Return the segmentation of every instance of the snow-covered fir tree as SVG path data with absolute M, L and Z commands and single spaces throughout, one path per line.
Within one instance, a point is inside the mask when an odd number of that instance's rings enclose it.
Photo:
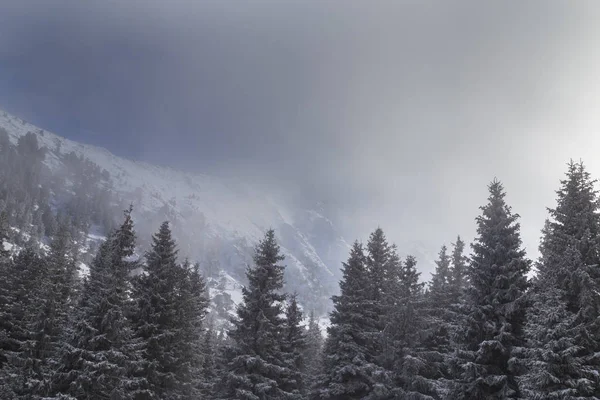
M 306 348 L 306 332 L 305 328 L 302 324 L 303 314 L 297 302 L 297 296 L 294 294 L 289 297 L 285 312 L 284 342 L 282 348 L 286 363 L 289 369 L 289 374 L 284 380 L 282 387 L 284 391 L 295 395 L 304 397 L 307 383 L 305 375 L 306 368 L 304 356 L 304 352 Z
M 468 284 L 468 259 L 464 254 L 465 244 L 463 240 L 458 236 L 455 243 L 454 242 L 451 258 L 451 271 L 450 288 L 451 304 L 456 305 L 461 302 L 465 289 Z
M 247 269 L 248 286 L 243 288 L 243 300 L 237 309 L 237 317 L 233 322 L 234 327 L 229 333 L 233 343 L 227 350 L 228 364 L 215 396 L 220 399 L 229 399 L 266 400 L 301 398 L 295 391 L 287 391 L 285 383 L 291 372 L 284 350 L 285 326 L 283 303 L 286 297 L 282 292 L 285 267 L 280 264 L 284 258 L 276 241 L 274 230 L 269 230 L 262 241 L 257 246 L 254 257 L 254 265 Z
M 179 333 L 175 344 L 177 351 L 176 355 L 179 360 L 180 374 L 179 378 L 181 386 L 179 390 L 182 399 L 195 399 L 201 397 L 201 393 L 205 383 L 202 375 L 203 369 L 203 356 L 204 322 L 209 302 L 206 284 L 200 272 L 200 267 L 198 263 L 191 266 L 187 260 L 182 266 L 182 282 L 179 291 L 178 307 L 177 305 Z
M 221 351 L 219 344 L 218 336 L 214 326 L 214 318 L 209 317 L 206 323 L 206 328 L 202 338 L 201 350 L 202 362 L 200 374 L 202 378 L 199 394 L 205 398 L 209 398 L 215 390 L 213 386 L 221 372 L 217 361 L 217 352 Z
M 396 333 L 394 343 L 394 348 L 395 359 L 393 371 L 394 384 L 392 392 L 394 399 L 408 398 L 413 399 L 436 399 L 441 391 L 440 373 L 441 358 L 437 351 L 433 351 L 428 348 L 427 339 L 432 336 L 432 326 L 430 316 L 427 312 L 424 294 L 424 284 L 419 281 L 420 273 L 416 270 L 417 260 L 412 256 L 407 256 L 404 262 L 400 264 L 399 275 L 399 291 L 397 295 L 400 300 L 394 313 L 393 324 L 393 329 Z
M 600 268 L 600 205 L 594 181 L 581 162 L 577 163 L 570 161 L 566 175 L 557 193 L 557 208 L 549 209 L 550 217 L 545 226 L 540 247 L 541 257 L 537 267 L 539 271 L 535 281 L 534 292 L 528 327 L 529 340 L 525 349 L 523 363 L 530 369 L 523 383 L 524 387 L 532 396 L 552 398 L 562 395 L 574 398 L 600 398 L 600 360 L 597 355 L 600 350 Z M 546 291 L 551 291 L 553 297 L 543 302 Z M 562 337 L 559 341 L 553 331 L 561 332 Z M 539 316 L 549 316 L 545 322 Z
M 452 275 L 451 258 L 447 248 L 444 244 L 439 252 L 435 270 L 428 289 L 424 297 L 420 313 L 420 318 L 424 326 L 421 327 L 421 338 L 419 346 L 421 350 L 421 356 L 426 360 L 425 371 L 424 375 L 429 378 L 430 386 L 435 386 L 435 390 L 428 390 L 428 394 L 434 393 L 440 396 L 446 393 L 447 386 L 446 381 L 449 377 L 447 369 L 447 359 L 452 351 L 451 333 L 455 315 L 453 311 Z M 432 385 L 433 379 L 437 382 Z
M 9 229 L 7 212 L 3 211 L 0 214 L 0 262 L 6 262 L 9 256 L 10 256 L 10 252 L 5 248 L 5 244 L 8 244 Z
M 517 221 L 518 215 L 512 213 L 504 198 L 505 194 L 502 184 L 495 179 L 489 186 L 488 204 L 481 207 L 482 213 L 477 219 L 477 237 L 472 245 L 473 254 L 468 276 L 470 284 L 466 293 L 466 324 L 460 345 L 458 365 L 459 376 L 455 383 L 452 399 L 507 399 L 520 397 L 516 371 L 512 367 L 511 360 L 514 356 L 515 347 L 522 346 L 524 339 L 523 329 L 525 324 L 527 277 L 530 265 L 521 246 L 520 227 Z
M 182 265 L 177 262 L 177 249 L 168 222 L 164 222 L 157 233 L 153 236 L 151 249 L 146 255 L 145 273 L 136 281 L 134 295 L 138 304 L 137 314 L 135 318 L 135 337 L 141 342 L 142 352 L 142 360 L 140 366 L 142 380 L 146 385 L 137 397 L 166 400 L 175 399 L 195 399 L 201 387 L 199 372 L 201 368 L 201 331 L 207 305 L 205 283 L 199 272 L 197 265 L 190 269 L 186 262 Z
M 71 327 L 66 333 L 58 364 L 52 378 L 51 392 L 56 398 L 123 399 L 131 399 L 140 384 L 132 377 L 140 357 L 133 339 L 132 327 L 126 315 L 129 307 L 129 295 L 131 290 L 129 274 L 138 264 L 133 258 L 135 247 L 135 236 L 131 214 L 129 209 L 120 228 L 111 234 L 101 246 L 90 267 L 89 275 L 84 284 L 81 297 L 73 318 Z
M 523 369 L 523 373 L 519 378 L 519 383 L 521 390 L 521 398 L 535 400 L 554 400 L 579 399 L 584 398 L 580 389 L 589 387 L 587 377 L 594 377 L 595 371 L 586 368 L 584 359 L 580 356 L 581 350 L 577 345 L 577 339 L 578 333 L 575 324 L 575 316 L 567 309 L 565 301 L 565 294 L 553 285 L 549 285 L 533 292 L 530 300 L 532 304 L 528 312 L 528 319 L 525 329 L 527 344 L 516 352 L 518 358 L 516 364 Z
M 310 390 L 322 372 L 322 354 L 324 339 L 314 311 L 310 311 L 308 321 L 306 335 L 306 345 L 304 350 L 305 370 L 307 384 L 306 386 L 307 390 Z
M 19 253 L 14 260 L 5 260 L 3 267 L 4 276 L 0 284 L 0 344 L 2 352 L 2 363 L 0 371 L 0 386 L 3 390 L 2 394 L 8 398 L 21 399 L 36 398 L 33 394 L 39 392 L 41 381 L 43 377 L 39 364 L 29 349 L 29 342 L 35 338 L 32 326 L 37 310 L 37 301 L 40 294 L 39 289 L 46 277 L 47 268 L 44 259 L 33 248 L 29 247 Z
M 33 372 L 30 393 L 41 396 L 47 394 L 48 390 L 47 384 L 50 378 L 51 373 L 57 366 L 59 362 L 59 353 L 64 337 L 64 328 L 68 323 L 77 299 L 79 280 L 76 260 L 78 255 L 66 226 L 61 226 L 51 244 L 49 253 L 45 259 L 45 269 L 43 279 L 39 283 L 36 301 L 36 309 L 29 324 L 31 335 L 24 347 L 24 352 L 30 360 L 32 366 L 29 370 Z
M 340 283 L 340 295 L 333 297 L 334 309 L 330 316 L 331 325 L 327 328 L 328 334 L 324 347 L 323 362 L 323 373 L 311 395 L 312 399 L 330 399 L 334 400 L 355 399 L 369 399 L 377 382 L 372 375 L 380 369 L 375 362 L 374 355 L 369 352 L 370 347 L 367 341 L 372 340 L 373 322 L 373 316 L 368 314 L 370 308 L 371 290 L 363 246 L 356 241 L 352 247 L 348 261 L 343 264 L 343 277 Z

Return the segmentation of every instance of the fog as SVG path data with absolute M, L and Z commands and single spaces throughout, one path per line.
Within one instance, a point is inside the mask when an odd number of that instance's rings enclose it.
M 495 176 L 504 183 L 509 203 L 521 217 L 523 240 L 531 257 L 536 257 L 540 231 L 569 158 L 583 159 L 594 176 L 600 177 L 598 154 L 600 119 L 600 59 L 598 52 L 600 6 L 597 2 L 519 1 L 496 2 L 348 1 L 125 1 L 2 1 L 0 17 L 0 107 L 71 139 L 102 146 L 119 155 L 187 170 L 256 180 L 306 205 L 323 200 L 343 225 L 348 238 L 364 237 L 379 224 L 397 243 L 421 243 L 430 250 L 453 241 L 458 233 L 470 241 L 474 236 L 474 219 L 487 196 L 486 186 Z

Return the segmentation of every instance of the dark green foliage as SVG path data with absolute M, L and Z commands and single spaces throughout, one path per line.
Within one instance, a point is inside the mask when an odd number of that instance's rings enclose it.
M 433 337 L 431 320 L 427 310 L 424 295 L 424 284 L 419 282 L 419 273 L 416 268 L 416 259 L 412 256 L 407 256 L 406 260 L 399 266 L 399 288 L 398 295 L 399 301 L 393 314 L 394 348 L 395 357 L 393 372 L 393 379 L 394 385 L 391 391 L 393 399 L 432 399 L 439 398 L 442 386 L 439 380 L 442 374 L 440 370 L 443 357 L 434 349 L 429 348 L 430 343 L 427 341 Z
M 0 344 L 2 367 L 0 371 L 1 386 L 11 394 L 11 398 L 29 398 L 28 396 L 39 391 L 42 373 L 38 360 L 35 360 L 30 351 L 30 343 L 34 338 L 34 332 L 31 327 L 35 321 L 34 317 L 37 312 L 37 301 L 40 294 L 40 287 L 44 282 L 46 266 L 43 258 L 30 248 L 21 251 L 14 261 L 5 262 L 3 270 L 6 274 L 0 284 Z
M 461 239 L 459 235 L 453 245 L 453 249 L 451 257 L 451 261 L 450 292 L 451 304 L 458 305 L 461 301 L 465 290 L 468 285 L 468 258 L 464 254 L 465 243 Z
M 202 362 L 200 374 L 202 380 L 200 390 L 200 395 L 207 399 L 215 390 L 214 385 L 222 371 L 217 358 L 219 353 L 222 349 L 220 347 L 220 341 L 214 327 L 214 323 L 213 319 L 209 317 L 207 324 L 207 328 L 203 335 L 201 348 Z
M 158 233 L 153 236 L 152 248 L 146 255 L 146 272 L 136 283 L 135 295 L 138 302 L 136 321 L 136 336 L 141 343 L 143 351 L 143 356 L 139 372 L 147 386 L 137 394 L 139 398 L 171 399 L 194 399 L 202 389 L 202 383 L 199 375 L 202 368 L 201 348 L 202 332 L 202 324 L 208 304 L 204 279 L 200 276 L 198 264 L 190 269 L 189 263 L 177 264 L 177 249 L 167 222 L 161 225 Z
M 56 152 L 51 155 L 59 161 L 60 170 L 51 171 L 46 165 L 48 150 L 39 146 L 37 134 L 30 132 L 23 136 L 19 137 L 16 146 L 11 143 L 7 132 L 0 128 L 0 212 L 4 212 L 9 226 L 18 227 L 20 233 L 27 233 L 39 240 L 55 235 L 58 231 L 57 212 L 70 216 L 70 232 L 73 239 L 78 240 L 81 231 L 87 232 L 92 223 L 101 226 L 108 233 L 114 226 L 114 217 L 117 213 L 118 200 L 112 191 L 109 174 L 90 161 L 73 153 L 65 155 Z M 59 204 L 59 209 L 53 210 L 50 204 Z
M 61 344 L 62 333 L 72 307 L 77 280 L 75 262 L 70 239 L 66 231 L 62 230 L 51 243 L 49 255 L 41 258 L 31 247 L 23 251 L 9 265 L 7 287 L 1 290 L 8 296 L 8 306 L 3 313 L 5 326 L 3 337 L 7 339 L 11 348 L 3 370 L 5 378 L 11 376 L 8 383 L 15 398 L 39 398 L 47 393 L 46 383 L 55 364 L 57 353 Z
M 9 235 L 9 229 L 7 213 L 3 211 L 0 214 L 0 263 L 7 262 L 8 257 L 10 256 L 10 252 L 5 248 L 5 243 L 8 243 Z
M 340 283 L 340 295 L 333 297 L 334 309 L 330 315 L 331 325 L 328 329 L 328 334 L 324 349 L 323 362 L 323 373 L 311 396 L 316 399 L 360 399 L 367 398 L 373 392 L 376 382 L 373 375 L 380 368 L 373 362 L 374 355 L 369 352 L 369 341 L 373 339 L 373 327 L 372 316 L 367 313 L 370 307 L 370 300 L 373 288 L 368 284 L 367 261 L 361 243 L 355 242 L 351 250 L 348 261 L 343 264 L 343 277 Z
M 30 326 L 32 336 L 28 342 L 27 349 L 28 356 L 33 360 L 34 370 L 41 384 L 48 381 L 52 370 L 56 367 L 58 354 L 63 336 L 63 330 L 68 323 L 76 301 L 79 280 L 76 260 L 77 255 L 66 227 L 62 227 L 52 241 L 49 253 L 45 260 L 44 279 L 40 282 L 38 295 L 36 303 L 36 311 L 33 316 Z M 40 389 L 39 394 L 46 394 L 47 388 Z
M 600 349 L 600 275 L 598 267 L 600 263 L 600 221 L 598 196 L 592 179 L 582 163 L 569 162 L 566 176 L 557 192 L 557 205 L 555 209 L 549 209 L 550 217 L 544 228 L 540 249 L 541 255 L 533 295 L 533 303 L 529 314 L 528 329 L 528 344 L 523 348 L 519 363 L 529 370 L 522 382 L 523 387 L 532 398 L 596 398 L 600 396 L 600 379 L 597 372 L 600 368 L 598 356 Z
M 525 294 L 528 284 L 526 275 L 530 268 L 530 264 L 521 248 L 521 241 L 519 232 L 518 215 L 512 213 L 504 201 L 505 194 L 501 183 L 495 180 L 489 186 L 488 204 L 482 207 L 482 215 L 477 218 L 477 238 L 472 245 L 473 255 L 468 277 L 470 282 L 466 295 L 465 314 L 466 320 L 459 353 L 459 375 L 453 398 L 462 399 L 499 399 L 516 398 L 520 396 L 517 381 L 517 373 L 511 366 L 511 359 L 514 355 L 514 348 L 523 345 L 526 304 Z
M 282 349 L 284 360 L 289 371 L 288 375 L 284 377 L 281 387 L 285 392 L 290 393 L 297 397 L 305 395 L 307 383 L 305 375 L 306 367 L 304 356 L 304 352 L 306 348 L 306 331 L 304 326 L 302 325 L 303 315 L 298 305 L 296 295 L 292 295 L 285 310 L 284 341 L 283 339 Z
M 176 349 L 176 356 L 179 360 L 179 374 L 177 378 L 180 383 L 179 390 L 183 399 L 195 399 L 199 397 L 204 386 L 205 382 L 202 375 L 203 371 L 203 342 L 204 336 L 203 325 L 209 303 L 207 289 L 198 264 L 191 266 L 187 261 L 183 264 L 181 280 L 182 278 L 180 293 L 178 300 L 179 304 L 177 309 L 179 314 L 176 323 L 179 333 L 176 337 L 177 342 L 173 345 Z
M 585 367 L 585 360 L 578 356 L 581 352 L 576 343 L 577 330 L 574 326 L 575 316 L 567 310 L 564 300 L 565 294 L 553 287 L 547 287 L 531 295 L 532 306 L 528 314 L 528 319 L 525 330 L 527 341 L 526 345 L 517 354 L 519 358 L 516 362 L 524 371 L 519 378 L 522 398 L 534 400 L 563 400 L 581 398 L 581 388 L 589 387 L 588 382 L 593 382 L 595 372 Z M 586 381 L 589 377 L 593 380 Z
M 306 334 L 306 345 L 304 351 L 305 370 L 307 385 L 307 389 L 310 389 L 322 372 L 322 354 L 324 339 L 319 325 L 314 312 L 311 311 L 309 315 L 308 326 Z
M 243 288 L 243 303 L 238 306 L 234 327 L 229 333 L 234 344 L 228 349 L 228 362 L 217 398 L 225 399 L 229 398 L 259 400 L 293 398 L 298 398 L 294 393 L 287 392 L 283 386 L 291 372 L 284 353 L 285 322 L 282 317 L 285 295 L 281 292 L 283 285 L 284 266 L 279 264 L 284 258 L 281 254 L 273 230 L 269 230 L 257 247 L 254 259 L 254 266 L 247 269 L 248 286 Z
M 135 247 L 135 237 L 130 209 L 125 214 L 125 220 L 119 229 L 109 236 L 107 240 L 102 244 L 91 265 L 89 276 L 84 285 L 81 299 L 75 312 L 70 329 L 66 333 L 65 340 L 52 381 L 52 394 L 56 396 L 67 395 L 76 398 L 98 398 L 125 399 L 132 398 L 132 391 L 138 388 L 138 383 L 131 378 L 136 366 L 137 352 L 132 337 L 131 327 L 126 315 L 129 301 L 128 294 L 130 292 L 129 273 L 138 264 L 131 260 Z

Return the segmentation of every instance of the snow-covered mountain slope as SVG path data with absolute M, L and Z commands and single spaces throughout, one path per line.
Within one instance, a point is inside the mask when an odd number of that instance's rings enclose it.
M 52 172 L 59 173 L 61 164 L 59 155 L 73 152 L 86 158 L 110 173 L 114 191 L 124 202 L 133 204 L 136 226 L 142 247 L 149 242 L 150 236 L 163 220 L 170 220 L 182 256 L 209 265 L 215 270 L 223 270 L 229 278 L 243 284 L 245 267 L 251 262 L 252 249 L 268 228 L 274 228 L 285 256 L 287 291 L 296 291 L 307 307 L 314 308 L 323 314 L 329 307 L 329 297 L 336 290 L 341 262 L 347 255 L 349 246 L 331 221 L 318 210 L 296 209 L 285 204 L 274 196 L 246 182 L 220 179 L 205 175 L 193 174 L 117 157 L 105 149 L 75 142 L 41 129 L 5 112 L 0 111 L 0 126 L 8 132 L 10 139 L 15 142 L 30 131 L 36 134 L 40 145 L 47 148 L 46 163 Z

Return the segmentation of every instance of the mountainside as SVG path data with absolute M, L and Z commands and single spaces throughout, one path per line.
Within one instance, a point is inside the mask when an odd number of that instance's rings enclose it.
M 169 220 L 180 249 L 180 257 L 200 262 L 208 276 L 215 283 L 213 293 L 230 295 L 234 303 L 245 278 L 244 272 L 251 259 L 253 247 L 268 228 L 274 228 L 286 259 L 286 291 L 296 291 L 305 307 L 315 309 L 320 315 L 329 310 L 329 298 L 337 289 L 341 262 L 347 255 L 349 246 L 331 220 L 318 210 L 297 209 L 283 204 L 275 196 L 244 182 L 216 178 L 205 175 L 187 173 L 118 157 L 104 149 L 75 142 L 43 130 L 0 110 L 0 127 L 5 129 L 13 144 L 30 132 L 35 134 L 40 147 L 46 147 L 44 163 L 53 176 L 61 175 L 66 154 L 71 153 L 88 160 L 100 167 L 108 178 L 104 184 L 119 200 L 120 205 L 133 204 L 133 214 L 142 252 L 149 242 L 150 236 L 163 220 Z M 98 238 L 105 234 L 92 226 L 93 238 Z M 49 201 L 60 202 L 55 196 Z

